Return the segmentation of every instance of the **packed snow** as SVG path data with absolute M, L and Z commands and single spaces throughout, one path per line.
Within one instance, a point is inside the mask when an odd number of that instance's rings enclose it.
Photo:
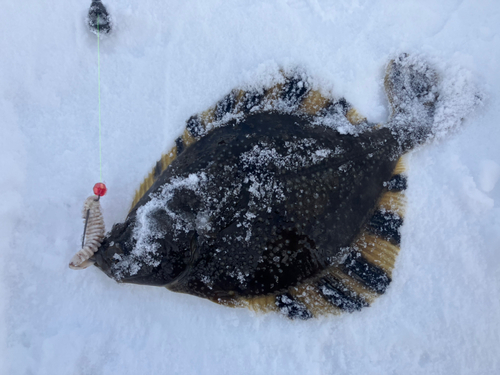
M 209 108 L 235 87 L 270 87 L 277 81 L 276 71 L 301 69 L 309 75 L 311 87 L 347 100 L 372 123 L 384 123 L 390 114 L 383 84 L 386 62 L 403 52 L 424 58 L 438 72 L 441 106 L 436 111 L 439 124 L 436 140 L 411 153 L 407 159 L 409 183 L 401 249 L 389 290 L 370 307 L 359 312 L 296 322 L 277 314 L 260 315 L 245 309 L 233 309 L 161 288 L 117 283 L 93 266 L 80 272 L 68 269 L 68 262 L 81 245 L 81 207 L 99 176 L 97 38 L 84 23 L 90 4 L 75 0 L 46 3 L 28 0 L 3 4 L 0 20 L 3 29 L 0 86 L 2 186 L 5 199 L 0 206 L 2 263 L 0 267 L 0 374 L 135 374 L 158 373 L 181 374 L 492 374 L 500 372 L 500 284 L 500 93 L 500 2 L 483 0 L 403 1 L 387 0 L 282 0 L 104 1 L 112 18 L 113 31 L 100 41 L 102 145 L 102 174 L 109 191 L 101 201 L 107 229 L 126 217 L 135 190 L 161 154 L 171 148 L 191 115 Z

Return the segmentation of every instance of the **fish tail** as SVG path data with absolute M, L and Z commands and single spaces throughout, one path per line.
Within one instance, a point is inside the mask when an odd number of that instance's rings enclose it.
M 388 125 L 400 143 L 403 153 L 425 142 L 432 137 L 436 106 L 439 98 L 438 85 L 438 74 L 425 61 L 420 58 L 403 53 L 388 63 L 384 82 L 386 93 L 390 106 L 391 113 Z

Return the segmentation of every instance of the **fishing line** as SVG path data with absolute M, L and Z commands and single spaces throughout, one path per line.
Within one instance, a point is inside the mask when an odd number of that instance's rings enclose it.
M 100 24 L 101 18 L 99 13 L 104 14 L 104 32 L 107 34 L 110 30 L 110 18 L 100 0 L 94 0 L 89 11 L 89 15 L 88 22 L 92 32 L 96 25 L 97 37 L 97 64 L 98 86 L 98 127 L 99 149 L 99 174 L 100 182 L 96 183 L 93 188 L 94 195 L 87 198 L 85 202 L 83 210 L 84 228 L 82 239 L 82 249 L 75 254 L 69 263 L 69 267 L 76 270 L 87 268 L 95 262 L 91 259 L 99 247 L 104 237 L 105 228 L 100 203 L 100 198 L 106 194 L 107 190 L 102 178 L 102 135 L 100 73 L 100 41 L 101 29 Z
M 100 27 L 99 16 L 97 16 L 97 60 L 98 64 L 97 68 L 98 78 L 98 112 L 99 146 L 99 172 L 100 182 L 102 183 L 102 143 L 101 128 L 102 130 L 101 121 L 101 101 L 100 78 Z M 82 249 L 84 248 L 85 242 L 88 223 L 90 215 L 90 209 L 86 211 L 84 229 L 82 237 Z M 101 195 L 96 193 L 96 188 L 97 184 L 94 187 L 94 192 L 97 196 L 97 201 L 99 201 Z M 102 195 L 105 195 L 105 190 L 104 192 Z M 101 184 L 104 186 L 105 189 L 105 184 Z
M 100 34 L 99 19 L 99 15 L 97 18 L 97 34 L 98 56 L 98 112 L 99 134 L 99 162 L 100 182 L 102 183 L 102 148 L 101 125 L 101 101 L 100 78 Z
M 97 19 L 97 47 L 98 57 L 97 61 L 98 88 L 98 118 L 99 140 L 99 169 L 100 183 L 96 183 L 93 189 L 94 193 L 97 197 L 94 201 L 99 202 L 101 196 L 105 195 L 107 189 L 102 179 L 102 145 L 101 106 L 100 74 L 100 18 L 98 14 Z M 89 224 L 90 208 L 86 212 L 85 217 L 85 221 L 83 234 L 82 239 L 82 248 L 84 248 L 86 238 L 87 228 Z M 100 204 L 99 206 L 99 212 L 100 210 Z M 92 222 L 90 225 L 93 226 Z

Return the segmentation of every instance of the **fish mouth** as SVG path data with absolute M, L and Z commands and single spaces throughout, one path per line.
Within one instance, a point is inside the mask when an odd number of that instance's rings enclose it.
M 125 222 L 126 223 L 119 223 L 114 225 L 112 231 L 105 237 L 100 246 L 91 259 L 91 260 L 95 262 L 95 265 L 110 277 L 116 279 L 113 269 L 114 263 L 127 252 L 124 245 L 131 237 L 131 232 L 129 223 Z

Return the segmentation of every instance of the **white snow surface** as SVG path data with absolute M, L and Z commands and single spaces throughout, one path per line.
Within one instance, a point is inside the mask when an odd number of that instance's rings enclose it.
M 276 314 L 260 315 L 244 309 L 230 309 L 193 296 L 172 293 L 165 289 L 116 283 L 94 267 L 78 272 L 68 269 L 69 258 L 80 248 L 82 228 L 79 210 L 99 176 L 97 39 L 83 23 L 91 1 L 56 0 L 49 3 L 27 0 L 4 2 L 1 13 L 0 112 L 2 116 L 0 144 L 2 203 L 0 207 L 0 374 L 494 374 L 500 372 L 500 89 L 500 2 L 483 0 L 191 0 L 105 0 L 116 26 L 111 35 L 100 41 L 103 178 L 109 190 L 102 203 L 107 229 L 126 217 L 135 189 L 160 156 L 182 132 L 188 117 L 209 107 L 235 87 L 271 85 L 277 69 L 299 67 L 308 73 L 314 87 L 344 97 L 372 122 L 384 122 L 389 114 L 383 88 L 384 68 L 389 59 L 402 52 L 424 56 L 446 83 L 444 96 L 469 91 L 472 84 L 484 94 L 483 104 L 458 127 L 449 125 L 468 111 L 466 102 L 440 108 L 439 116 L 452 132 L 438 134 L 438 140 L 411 153 L 408 158 L 409 190 L 402 244 L 390 288 L 372 306 L 360 312 L 297 322 Z

